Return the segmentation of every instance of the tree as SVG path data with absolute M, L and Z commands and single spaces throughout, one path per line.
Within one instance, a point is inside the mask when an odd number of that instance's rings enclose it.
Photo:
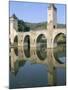
M 30 28 L 26 26 L 25 22 L 21 20 L 18 20 L 18 31 L 21 32 L 25 32 L 30 30 Z

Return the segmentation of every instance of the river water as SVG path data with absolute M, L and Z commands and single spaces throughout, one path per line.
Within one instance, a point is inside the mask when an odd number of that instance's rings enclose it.
M 9 88 L 22 88 L 35 87 L 50 86 L 65 85 L 66 83 L 66 70 L 65 66 L 66 62 L 66 51 L 65 46 L 58 46 L 58 47 L 54 49 L 50 49 L 42 50 L 38 49 L 37 54 L 36 52 L 37 55 L 32 54 L 32 57 L 31 58 L 27 57 L 27 58 L 23 56 L 23 52 L 21 48 L 20 50 L 19 48 L 18 53 L 17 57 L 15 53 L 14 55 L 15 52 L 14 51 L 13 52 L 14 48 L 10 48 L 12 49 L 11 52 L 12 53 L 9 60 L 10 64 L 9 67 L 10 65 L 9 80 Z M 15 61 L 14 64 L 14 68 L 12 69 L 11 67 L 13 66 L 12 63 L 14 61 Z M 11 59 L 17 59 L 15 60 L 11 61 L 13 60 Z M 30 52 L 25 53 L 27 54 Z M 49 75 L 47 74 L 50 73 Z

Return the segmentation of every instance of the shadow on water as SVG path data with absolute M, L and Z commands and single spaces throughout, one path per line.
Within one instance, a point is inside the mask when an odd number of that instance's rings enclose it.
M 41 64 L 32 64 L 30 61 L 26 61 L 25 65 L 22 66 L 21 67 L 19 67 L 18 72 L 16 74 L 14 74 L 10 72 L 10 75 L 12 75 L 10 76 L 12 79 L 10 79 L 10 83 L 11 85 L 10 85 L 10 88 L 14 88 L 15 87 L 15 88 L 20 88 L 20 87 L 35 87 L 35 86 L 47 86 L 47 72 L 46 72 L 47 66 Z M 12 86 L 15 85 L 15 86 Z M 46 75 L 46 77 L 45 76 Z M 12 83 L 12 82 L 14 82 Z M 13 83 L 14 83 L 14 84 Z M 13 85 L 12 84 L 13 84 Z
M 66 62 L 66 50 L 65 45 L 61 45 L 63 44 L 59 45 L 58 44 L 58 48 L 57 46 L 53 51 L 54 51 L 54 56 L 57 61 L 61 64 L 67 63 Z
M 24 59 L 23 61 L 21 60 L 22 61 L 16 60 L 14 67 L 15 66 L 14 70 L 15 68 L 14 72 L 15 70 L 15 75 L 16 75 L 19 69 L 20 68 L 24 66 L 26 62 Z
M 9 77 L 10 81 L 9 84 L 9 88 L 22 88 L 33 87 L 48 86 L 48 77 L 49 79 L 48 74 L 49 68 L 52 67 L 54 68 L 53 65 L 49 65 L 48 67 L 48 65 L 44 63 L 44 64 L 36 62 L 35 63 L 31 63 L 33 62 L 33 60 L 29 60 L 27 57 L 27 59 L 23 59 L 23 56 L 21 61 L 20 59 L 19 61 L 18 55 L 17 58 L 14 63 L 14 71 L 13 73 L 11 68 L 10 70 Z M 55 82 L 55 85 L 65 85 L 66 83 L 66 77 L 65 68 L 63 68 L 55 67 L 54 72 L 53 74 L 52 72 L 52 68 L 50 71 L 51 74 L 49 75 L 51 75 L 50 78 L 51 79 L 52 79 L 52 76 L 54 80 L 52 85 L 50 86 L 54 85 Z M 64 63 L 65 65 L 66 50 L 65 51 L 65 46 L 60 47 L 59 45 L 57 48 L 53 49 L 53 55 L 57 61 L 58 62 L 61 64 L 62 64 Z M 37 54 L 39 58 L 39 61 L 43 60 L 42 61 L 42 62 L 48 59 L 51 60 L 53 59 L 52 55 L 50 56 L 52 50 L 48 50 L 43 48 L 42 44 L 39 46 L 42 47 L 41 49 L 39 48 L 38 47 Z M 14 58 L 11 59 L 12 56 L 10 58 L 10 62 L 12 59 L 16 59 Z M 10 68 L 11 66 L 11 61 L 10 63 Z M 48 62 L 51 63 L 52 63 L 52 61 Z M 49 54 L 46 53 L 50 52 L 49 53 Z M 15 54 L 11 54 L 13 55 Z M 50 80 L 51 81 L 53 80 Z
M 47 42 L 46 37 L 42 34 L 40 34 L 37 39 L 36 42 L 37 43 L 36 47 L 36 51 L 37 55 L 40 60 L 45 60 L 45 59 L 47 56 L 47 51 L 46 50 L 47 46 Z

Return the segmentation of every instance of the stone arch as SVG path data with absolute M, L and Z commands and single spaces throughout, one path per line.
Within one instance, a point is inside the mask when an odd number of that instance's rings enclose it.
M 14 42 L 18 42 L 18 37 L 17 34 L 14 38 Z
M 24 46 L 23 44 L 24 48 L 24 52 L 25 56 L 29 58 L 30 56 L 30 36 L 28 35 L 27 34 L 24 38 L 24 44 L 23 42 Z
M 56 44 L 60 42 L 58 42 L 57 42 L 57 38 L 62 35 L 64 37 L 61 39 L 65 38 L 66 39 L 66 37 L 65 33 L 61 32 L 57 33 L 54 37 L 53 40 L 52 44 L 53 42 L 53 48 L 55 44 L 56 47 L 58 45 Z M 60 39 L 58 39 L 58 41 L 60 41 Z M 61 42 L 63 41 L 62 39 Z M 65 40 L 65 41 L 66 41 L 66 40 Z
M 39 34 L 36 40 L 36 51 L 37 55 L 40 60 L 44 60 L 46 57 L 46 52 L 47 44 L 47 40 L 44 34 Z
M 61 57 L 63 55 L 64 57 L 66 57 L 66 49 L 65 49 L 65 46 L 66 44 L 65 43 L 66 43 L 66 36 L 65 33 L 62 33 L 62 32 L 59 33 L 55 35 L 54 41 L 53 41 L 53 45 L 58 48 L 57 48 L 54 49 L 53 52 L 54 53 L 54 58 L 57 60 L 58 63 L 63 64 L 65 63 L 65 59 L 63 60 L 61 59 Z M 59 39 L 58 37 L 60 37 Z M 54 44 L 55 44 L 55 45 Z M 58 46 L 58 47 L 57 46 Z
M 17 57 L 18 55 L 18 37 L 17 34 L 14 38 L 14 51 Z

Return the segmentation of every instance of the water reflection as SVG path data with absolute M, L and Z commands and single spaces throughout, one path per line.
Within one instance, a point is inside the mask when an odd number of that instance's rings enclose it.
M 11 47 L 10 54 L 10 77 L 9 75 L 10 83 L 10 88 L 14 88 L 29 87 L 43 86 L 58 85 L 65 85 L 66 81 L 65 69 L 64 65 L 65 67 L 65 62 L 66 52 L 65 47 L 63 44 L 62 48 L 58 47 L 54 49 L 47 49 L 45 48 L 46 53 L 44 51 L 40 49 L 41 52 L 45 53 L 45 55 L 44 53 L 45 57 L 44 60 L 40 59 L 39 57 L 40 57 L 40 54 L 32 53 L 31 54 L 30 58 L 28 58 L 24 56 L 24 52 L 22 47 L 18 47 L 18 56 L 16 55 L 14 50 L 16 49 L 12 48 Z M 34 50 L 33 52 L 35 52 Z M 39 56 L 38 58 L 38 54 Z
M 30 36 L 28 34 L 26 37 L 25 35 L 24 42 L 24 52 L 26 57 L 30 57 Z
M 47 45 L 47 41 L 44 35 L 43 34 L 39 35 L 36 42 L 37 44 L 36 48 L 38 49 L 36 49 L 37 55 L 38 56 L 40 60 L 44 60 L 46 57 L 46 53 L 47 55 L 46 51 Z
M 59 63 L 62 64 L 66 63 L 66 49 L 64 44 L 62 45 L 58 45 L 58 48 L 56 48 L 52 51 L 54 51 L 54 56 Z

